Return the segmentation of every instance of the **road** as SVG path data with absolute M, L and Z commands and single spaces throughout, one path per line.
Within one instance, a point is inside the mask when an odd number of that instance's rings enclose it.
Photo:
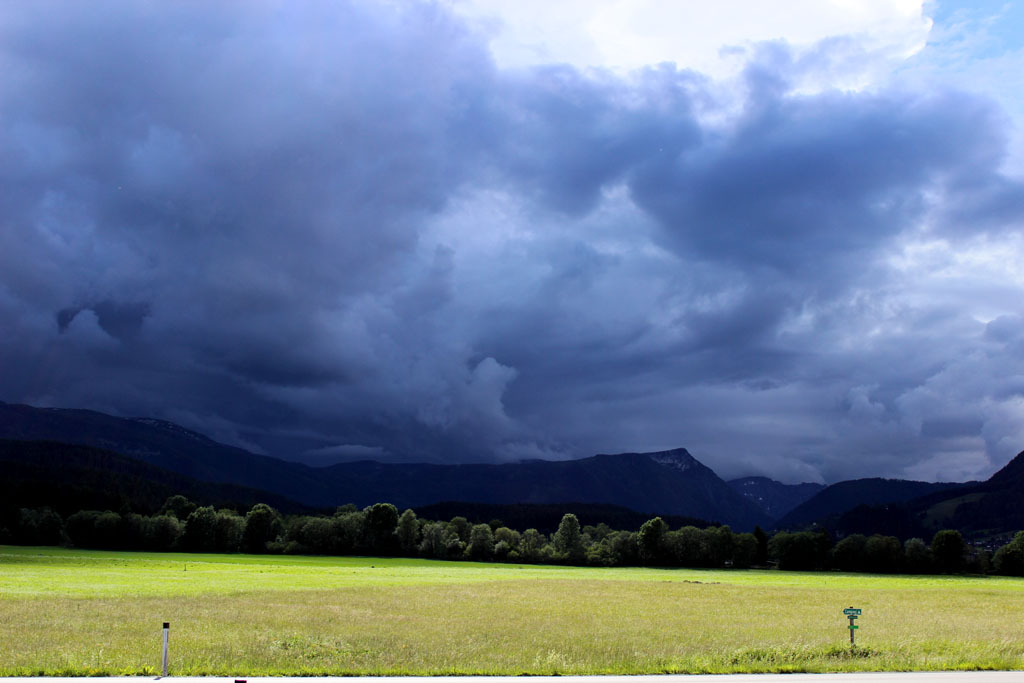
M 168 683 L 234 683 L 239 680 L 248 683 L 932 683 L 1024 683 L 1024 671 L 984 671 L 980 672 L 907 672 L 816 674 L 743 674 L 721 675 L 597 676 L 581 676 L 477 677 L 473 676 L 416 678 L 410 677 L 314 677 L 292 678 L 270 677 L 232 678 L 226 677 L 170 677 L 166 679 L 143 677 L 112 677 L 102 679 L 102 683 L 142 683 L 153 680 L 164 680 Z M 81 678 L 8 678 L 0 679 L 4 683 L 80 683 Z

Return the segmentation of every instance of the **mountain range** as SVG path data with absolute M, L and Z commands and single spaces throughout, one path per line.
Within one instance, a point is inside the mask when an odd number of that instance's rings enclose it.
M 793 509 L 825 488 L 825 484 L 813 483 L 785 484 L 763 476 L 755 476 L 730 480 L 728 483 L 735 491 L 755 504 L 773 519 L 780 519 Z
M 104 449 L 199 481 L 258 489 L 310 506 L 327 507 L 350 503 L 360 506 L 389 501 L 399 507 L 420 507 L 444 501 L 483 503 L 604 503 L 618 505 L 643 513 L 685 516 L 728 524 L 741 531 L 772 524 L 772 517 L 738 493 L 683 448 L 653 453 L 602 454 L 576 460 L 554 461 L 535 460 L 504 464 L 400 464 L 360 461 L 317 468 L 264 456 L 219 443 L 173 423 L 145 418 L 120 418 L 88 410 L 44 409 L 25 405 L 0 403 L 0 439 L 45 440 Z
M 907 500 L 856 506 L 831 517 L 830 528 L 842 535 L 855 533 L 886 533 L 904 538 L 912 536 L 927 537 L 936 531 L 945 528 L 956 529 L 971 537 L 982 538 L 1000 537 L 1024 529 L 1024 451 L 986 481 L 954 485 Z
M 838 482 L 824 488 L 779 518 L 778 525 L 785 528 L 793 528 L 816 523 L 828 525 L 833 518 L 859 506 L 869 506 L 901 503 L 937 493 L 963 488 L 977 483 L 926 482 L 907 480 L 876 478 L 865 478 Z
M 65 516 L 82 509 L 117 510 L 127 507 L 136 512 L 155 513 L 167 498 L 176 494 L 219 507 L 234 505 L 246 507 L 262 502 L 288 513 L 311 513 L 315 509 L 271 492 L 231 484 L 205 482 L 104 449 L 50 441 L 25 441 L 0 439 L 0 504 L 16 508 L 49 507 Z
M 777 528 L 801 529 L 816 524 L 838 533 L 886 533 L 902 537 L 925 536 L 941 528 L 955 528 L 978 535 L 993 535 L 1024 528 L 1024 452 L 985 482 L 935 483 L 873 478 L 823 484 L 783 484 L 766 477 L 749 477 L 726 482 L 682 448 L 650 453 L 602 454 L 574 460 L 554 461 L 536 460 L 502 464 L 396 464 L 364 460 L 318 468 L 257 454 L 219 442 L 170 422 L 145 418 L 122 418 L 87 410 L 41 408 L 0 402 L 0 473 L 6 482 L 0 489 L 6 504 L 30 505 L 30 500 L 88 500 L 97 507 L 131 499 L 140 489 L 150 496 L 179 493 L 205 501 L 266 502 L 287 511 L 322 509 L 350 503 L 363 507 L 380 501 L 417 509 L 472 510 L 477 517 L 502 509 L 505 514 L 551 515 L 549 505 L 572 505 L 595 514 L 594 519 L 627 519 L 630 511 L 644 516 L 665 515 L 684 523 L 723 523 L 741 531 Z M 533 505 L 532 513 L 515 507 Z

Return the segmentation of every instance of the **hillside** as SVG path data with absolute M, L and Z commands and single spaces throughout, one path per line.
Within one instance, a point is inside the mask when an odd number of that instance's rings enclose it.
M 952 489 L 933 493 L 920 498 L 889 506 L 866 506 L 849 511 L 836 520 L 836 529 L 840 532 L 873 528 L 893 529 L 889 533 L 905 536 L 910 535 L 926 536 L 941 528 L 955 528 L 974 537 L 1000 536 L 1024 529 L 1024 451 L 984 482 L 969 482 Z
M 247 508 L 258 502 L 265 502 L 285 512 L 310 512 L 311 508 L 276 494 L 235 485 L 204 482 L 103 449 L 45 441 L 23 441 L 0 439 L 0 500 L 4 506 L 14 508 L 47 506 L 64 515 L 83 509 L 119 510 L 126 506 L 135 512 L 154 514 L 170 495 L 181 494 L 201 505 Z
M 939 483 L 877 478 L 866 478 L 839 482 L 828 486 L 788 513 L 777 522 L 778 528 L 797 528 L 817 522 L 821 523 L 836 517 L 859 506 L 872 506 L 901 503 L 935 493 L 943 492 L 953 489 L 963 488 L 966 484 L 954 483 Z
M 419 507 L 435 502 L 454 500 L 485 503 L 612 503 L 643 513 L 679 515 L 717 521 L 745 531 L 770 522 L 770 518 L 729 488 L 727 484 L 683 449 L 648 454 L 634 453 L 603 455 L 568 461 L 534 461 L 496 465 L 474 464 L 440 465 L 427 464 L 395 465 L 368 461 L 324 467 L 324 477 L 336 483 L 338 495 L 359 505 L 368 504 L 376 495 L 381 500 L 398 501 L 401 506 Z
M 273 492 L 282 496 L 314 506 L 328 506 L 335 502 L 328 489 L 313 468 L 255 454 L 216 442 L 203 435 L 169 422 L 144 418 L 120 418 L 93 411 L 72 409 L 45 409 L 0 402 L 0 438 L 22 440 L 44 440 L 89 446 L 114 452 L 200 481 L 230 484 Z
M 158 420 L 119 418 L 92 411 L 38 408 L 0 403 L 0 438 L 59 441 L 109 450 L 201 481 L 230 484 L 268 491 L 310 506 L 327 507 L 351 502 L 361 506 L 388 500 L 400 507 L 417 507 L 450 500 L 485 503 L 605 503 L 623 506 L 641 513 L 677 515 L 718 521 L 742 530 L 752 529 L 755 524 L 769 526 L 771 519 L 683 449 L 647 454 L 634 453 L 603 455 L 569 461 L 534 461 L 505 464 L 391 464 L 363 461 L 318 468 L 259 455 L 219 443 L 175 424 Z
M 779 519 L 796 507 L 823 489 L 826 485 L 815 483 L 785 484 L 763 476 L 753 476 L 727 481 L 732 489 L 756 505 L 764 512 L 773 519 Z

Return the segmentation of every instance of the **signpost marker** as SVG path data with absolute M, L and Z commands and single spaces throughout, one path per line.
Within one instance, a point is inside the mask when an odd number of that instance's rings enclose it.
M 163 645 L 162 662 L 162 677 L 168 677 L 168 656 L 169 634 L 169 622 L 163 622 L 163 637 L 162 641 Z
M 860 608 L 855 608 L 851 606 L 843 610 L 844 615 L 846 615 L 849 620 L 849 624 L 850 642 L 851 648 L 855 647 L 855 630 L 860 627 L 855 624 L 855 620 L 861 615 L 862 611 Z

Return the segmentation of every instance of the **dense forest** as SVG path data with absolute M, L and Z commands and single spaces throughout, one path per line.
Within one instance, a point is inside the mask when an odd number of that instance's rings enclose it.
M 400 514 L 394 504 L 380 503 L 360 509 L 353 505 L 341 506 L 332 515 L 284 515 L 264 503 L 253 505 L 244 515 L 233 509 L 198 506 L 183 495 L 172 495 L 157 513 L 145 516 L 126 509 L 119 511 L 81 510 L 63 517 L 51 508 L 5 508 L 0 515 L 0 543 L 30 545 L 65 545 L 79 548 L 198 552 L 402 556 L 457 560 L 602 566 L 640 565 L 666 567 L 719 568 L 775 567 L 785 570 L 831 570 L 884 573 L 992 573 L 1024 576 L 1024 531 L 994 553 L 968 545 L 957 530 L 939 530 L 929 542 L 917 537 L 902 543 L 895 536 L 853 534 L 836 541 L 825 529 L 769 534 L 757 527 L 753 533 L 735 533 L 727 526 L 699 527 L 688 525 L 673 529 L 659 516 L 645 522 L 635 531 L 610 528 L 607 524 L 581 526 L 575 514 L 564 514 L 555 532 L 546 535 L 534 528 L 514 530 L 499 520 L 474 524 L 461 515 L 446 521 L 423 520 L 410 508 Z

